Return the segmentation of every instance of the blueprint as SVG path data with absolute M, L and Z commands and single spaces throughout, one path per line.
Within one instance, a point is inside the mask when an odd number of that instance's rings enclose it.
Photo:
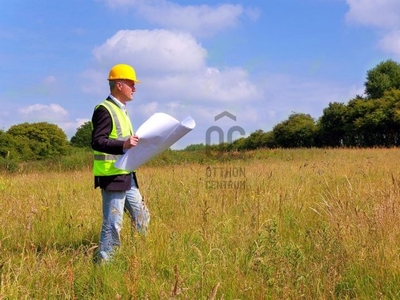
M 136 134 L 139 138 L 138 144 L 127 151 L 124 155 L 119 158 L 115 164 L 117 168 L 128 171 L 133 171 L 159 153 L 167 149 L 177 141 L 180 139 L 194 128 L 196 124 L 192 117 L 188 117 L 180 122 L 168 114 L 162 113 L 155 113 L 146 121 L 140 126 L 136 132 Z

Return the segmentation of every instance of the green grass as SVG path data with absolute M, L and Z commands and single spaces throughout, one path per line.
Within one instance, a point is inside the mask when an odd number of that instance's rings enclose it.
M 395 299 L 400 296 L 399 258 L 400 226 L 398 221 L 400 198 L 400 149 L 341 149 L 333 150 L 311 149 L 286 150 L 276 149 L 225 155 L 220 162 L 202 157 L 203 162 L 188 158 L 188 154 L 160 157 L 138 170 L 140 188 L 147 201 L 151 214 L 150 232 L 146 238 L 131 233 L 126 216 L 122 233 L 122 246 L 113 264 L 100 266 L 91 263 L 98 240 L 101 222 L 101 191 L 93 189 L 93 181 L 90 169 L 7 173 L 0 176 L 0 279 L 0 299 L 280 299 Z M 245 182 L 237 188 L 207 188 L 209 182 Z

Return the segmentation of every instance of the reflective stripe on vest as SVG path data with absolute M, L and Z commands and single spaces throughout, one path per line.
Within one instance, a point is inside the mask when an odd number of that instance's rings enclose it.
M 109 135 L 109 139 L 119 140 L 124 141 L 133 134 L 131 123 L 128 116 L 121 110 L 119 106 L 110 101 L 106 100 L 99 104 L 96 109 L 100 106 L 105 107 L 109 113 L 111 117 L 112 125 L 112 130 Z M 107 176 L 123 174 L 129 174 L 130 172 L 118 169 L 114 167 L 115 163 L 121 155 L 116 155 L 104 153 L 98 151 L 94 151 L 94 159 L 93 172 L 95 176 Z
M 94 154 L 94 160 L 112 160 L 117 161 L 120 156 L 121 155 L 117 155 L 105 154 L 106 155 L 100 154 Z

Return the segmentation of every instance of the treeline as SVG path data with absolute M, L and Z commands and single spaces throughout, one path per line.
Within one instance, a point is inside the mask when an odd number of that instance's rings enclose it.
M 391 147 L 400 145 L 400 64 L 392 60 L 387 60 L 368 71 L 365 86 L 365 92 L 363 96 L 357 95 L 347 103 L 330 103 L 318 120 L 313 119 L 309 114 L 301 113 L 293 113 L 284 121 L 274 126 L 272 131 L 265 132 L 261 129 L 251 133 L 248 137 L 238 139 L 229 144 L 209 145 L 199 144 L 187 146 L 185 150 L 200 150 L 206 148 L 219 151 L 244 150 L 251 150 L 264 147 L 269 148 L 329 147 Z M 4 163 L 25 161 L 40 160 L 65 156 L 71 153 L 73 149 L 82 148 L 90 150 L 91 130 L 91 123 L 87 122 L 77 129 L 76 134 L 68 141 L 66 134 L 56 125 L 43 122 L 38 123 L 25 123 L 12 126 L 6 131 L 0 129 L 0 164 Z
M 367 78 L 365 84 L 365 96 L 357 95 L 346 104 L 337 102 L 331 103 L 324 109 L 321 117 L 316 120 L 308 114 L 302 113 L 293 113 L 284 121 L 274 126 L 272 131 L 257 130 L 245 138 L 240 138 L 229 144 L 209 145 L 199 144 L 187 146 L 186 150 L 198 150 L 204 148 L 227 151 L 236 150 L 249 150 L 263 147 L 272 148 L 326 147 L 391 147 L 400 145 L 400 65 L 391 59 L 381 63 L 374 68 L 367 72 Z

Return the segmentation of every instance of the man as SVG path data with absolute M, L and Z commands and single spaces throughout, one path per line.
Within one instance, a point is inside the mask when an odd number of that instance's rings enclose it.
M 95 178 L 95 188 L 100 187 L 103 201 L 103 220 L 100 237 L 99 250 L 99 257 L 101 261 L 109 261 L 120 244 L 120 233 L 122 226 L 124 210 L 128 212 L 132 222 L 132 226 L 141 233 L 145 234 L 150 219 L 150 215 L 139 191 L 135 172 L 131 172 L 117 169 L 114 165 L 119 156 L 138 144 L 139 138 L 134 134 L 130 120 L 126 110 L 126 103 L 132 101 L 135 90 L 135 84 L 140 82 L 136 77 L 136 72 L 131 66 L 124 64 L 118 64 L 111 68 L 108 79 L 110 88 L 110 94 L 105 101 L 96 106 L 92 118 L 93 127 L 91 144 L 94 151 L 94 160 L 93 171 Z

